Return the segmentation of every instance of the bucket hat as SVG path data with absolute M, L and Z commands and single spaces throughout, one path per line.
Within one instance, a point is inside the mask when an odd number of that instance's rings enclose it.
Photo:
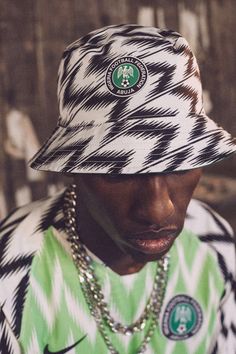
M 205 114 L 202 99 L 202 89 L 198 65 L 187 41 L 179 34 L 173 31 L 135 25 L 118 25 L 103 28 L 92 32 L 67 47 L 60 62 L 58 82 L 59 118 L 57 127 L 50 137 L 30 162 L 33 169 L 72 173 L 104 173 L 125 174 L 182 171 L 208 165 L 227 157 L 236 151 L 236 146 L 232 137 Z

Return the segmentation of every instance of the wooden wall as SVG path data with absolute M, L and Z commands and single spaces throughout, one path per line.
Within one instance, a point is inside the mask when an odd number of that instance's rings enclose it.
M 57 118 L 57 109 L 56 90 L 57 70 L 61 54 L 66 45 L 92 30 L 106 25 L 120 23 L 138 23 L 176 29 L 186 36 L 195 51 L 200 64 L 205 91 L 204 95 L 207 110 L 215 120 L 236 135 L 235 110 L 236 95 L 235 76 L 236 40 L 235 42 L 236 1 L 232 0 L 171 0 L 167 1 L 161 0 L 146 1 L 141 0 L 0 0 L 0 103 L 0 218 L 11 208 L 54 192 L 62 182 L 58 174 L 46 174 L 34 172 L 27 168 L 26 162 L 54 128 Z M 224 162 L 211 169 L 211 172 L 234 177 L 236 158 Z M 6 101 L 10 94 L 15 100 L 15 107 L 22 112 L 21 116 L 9 119 L 9 105 Z

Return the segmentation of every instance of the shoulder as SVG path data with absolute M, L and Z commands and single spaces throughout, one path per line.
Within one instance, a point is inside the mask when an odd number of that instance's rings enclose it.
M 7 279 L 15 279 L 19 280 L 30 268 L 34 255 L 39 252 L 43 243 L 44 233 L 50 226 L 53 226 L 60 230 L 63 219 L 61 204 L 62 204 L 63 192 L 60 192 L 54 196 L 43 200 L 38 201 L 15 210 L 4 220 L 2 222 L 0 226 L 0 247 L 1 251 L 0 258 L 0 272 L 1 276 L 0 281 L 5 283 Z
M 23 238 L 24 236 L 28 237 L 41 232 L 45 231 L 52 223 L 57 224 L 60 220 L 61 208 L 64 190 L 54 195 L 56 196 L 46 198 L 26 205 L 22 207 L 16 209 L 11 212 L 0 224 L 0 242 L 3 242 L 3 239 L 8 238 L 14 238 L 17 234 L 21 233 Z
M 203 202 L 193 199 L 190 203 L 187 213 L 185 224 L 185 228 L 194 233 L 204 249 L 213 255 L 216 262 L 213 268 L 219 270 L 224 286 L 224 288 L 218 308 L 217 317 L 217 327 L 214 335 L 212 338 L 212 349 L 211 353 L 231 353 L 235 352 L 235 332 L 236 324 L 235 320 L 236 298 L 236 268 L 235 237 L 232 229 L 228 222 L 210 207 Z
M 218 264 L 224 277 L 225 281 L 230 281 L 235 278 L 236 271 L 235 266 L 236 255 L 235 252 L 235 242 L 234 233 L 229 223 L 208 205 L 200 201 L 193 199 L 190 203 L 188 209 L 184 227 L 196 235 L 201 243 L 202 243 L 216 256 Z
M 60 230 L 63 221 L 62 208 L 62 200 L 64 193 L 63 191 L 54 196 L 29 204 L 14 211 L 0 224 L 0 247 L 1 251 L 0 260 L 0 271 L 3 278 L 10 276 L 14 272 L 19 274 L 20 270 L 29 268 L 34 256 L 41 248 L 43 241 L 44 233 L 51 225 Z
M 1 251 L 0 260 L 0 271 L 3 280 L 15 272 L 19 274 L 20 270 L 29 268 L 34 255 L 37 251 L 39 251 L 43 241 L 44 233 L 51 225 L 60 230 L 62 227 L 63 220 L 62 207 L 61 208 L 64 191 L 62 191 L 54 196 L 32 203 L 20 208 L 16 209 L 3 220 L 0 225 L 0 247 Z
M 228 222 L 209 206 L 203 202 L 195 199 L 192 199 L 189 205 L 185 222 L 185 227 L 189 229 L 193 229 L 197 235 L 201 236 L 212 235 L 212 239 L 215 234 L 215 238 L 217 238 L 216 235 L 220 236 L 225 236 L 227 241 L 228 237 L 232 240 L 233 235 L 233 231 L 231 227 Z
M 62 227 L 63 218 L 62 209 L 62 202 L 64 191 L 63 191 L 49 198 L 32 203 L 20 208 L 16 209 L 3 220 L 0 225 L 0 299 L 1 314 L 0 319 L 0 328 L 8 323 L 8 335 L 12 337 L 13 333 L 17 338 L 20 334 L 21 320 L 26 296 L 30 280 L 30 271 L 35 256 L 42 248 L 44 237 L 44 233 L 51 225 L 60 230 Z

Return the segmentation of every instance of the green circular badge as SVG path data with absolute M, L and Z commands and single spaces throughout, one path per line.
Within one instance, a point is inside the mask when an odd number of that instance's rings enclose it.
M 126 88 L 130 88 L 136 85 L 138 81 L 140 76 L 140 72 L 137 66 L 133 64 L 127 64 L 129 63 L 125 64 L 120 64 L 114 71 L 112 75 L 112 81 L 114 85 L 118 88 L 122 89 Z
M 124 57 L 116 60 L 111 63 L 106 73 L 106 84 L 110 92 L 117 96 L 129 96 L 135 93 L 141 89 L 145 85 L 147 78 L 147 71 L 146 67 L 139 59 L 132 57 Z
M 170 339 L 175 340 L 183 340 L 188 338 L 196 334 L 200 328 L 202 324 L 203 320 L 203 316 L 201 308 L 197 301 L 189 296 L 185 295 L 177 295 L 169 301 L 164 312 L 162 324 L 162 331 L 165 336 Z

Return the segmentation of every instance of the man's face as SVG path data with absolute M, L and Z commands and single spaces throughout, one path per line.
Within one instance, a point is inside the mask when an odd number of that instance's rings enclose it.
M 89 174 L 77 176 L 75 181 L 78 185 L 79 200 L 83 203 L 94 224 L 97 225 L 99 230 L 103 230 L 103 236 L 111 238 L 114 244 L 125 253 L 130 255 L 135 259 L 144 262 L 155 260 L 166 254 L 181 231 L 183 227 L 187 207 L 201 175 L 201 169 L 196 169 L 187 171 L 167 174 L 123 175 L 115 175 Z M 97 238 L 95 242 L 100 242 Z

